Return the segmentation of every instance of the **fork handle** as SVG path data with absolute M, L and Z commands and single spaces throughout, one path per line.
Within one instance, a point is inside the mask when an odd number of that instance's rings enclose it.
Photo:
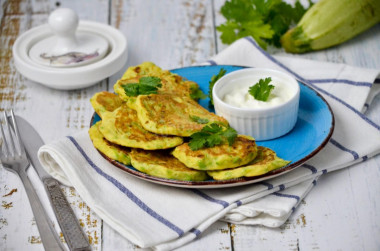
M 53 178 L 45 178 L 43 181 L 54 211 L 57 217 L 58 222 L 61 228 L 63 234 L 70 250 L 80 251 L 84 251 L 91 250 L 91 247 L 76 217 L 71 207 L 63 193 L 59 185 L 58 181 Z
M 43 245 L 46 250 L 64 250 L 63 246 L 58 235 L 55 230 L 52 223 L 45 210 L 32 184 L 27 176 L 26 171 L 20 171 L 18 174 L 23 184 L 31 206 L 34 216 L 40 235 Z

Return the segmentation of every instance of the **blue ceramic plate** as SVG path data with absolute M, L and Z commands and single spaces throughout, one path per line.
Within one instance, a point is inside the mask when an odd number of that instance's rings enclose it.
M 216 188 L 229 187 L 250 184 L 272 178 L 286 173 L 296 168 L 319 152 L 326 144 L 331 136 L 334 129 L 334 116 L 327 102 L 315 91 L 299 81 L 301 92 L 298 119 L 294 129 L 282 137 L 266 141 L 257 141 L 257 145 L 268 147 L 275 151 L 280 158 L 292 161 L 289 165 L 260 176 L 219 181 L 215 180 L 199 181 L 194 182 L 174 180 L 155 177 L 142 173 L 131 166 L 127 166 L 103 156 L 114 165 L 124 170 L 128 173 L 134 176 L 148 181 L 171 186 L 191 188 Z M 244 68 L 239 66 L 219 65 L 217 66 L 202 66 L 188 67 L 171 70 L 174 73 L 193 81 L 197 82 L 204 93 L 208 93 L 209 83 L 212 76 L 217 74 L 221 68 L 225 69 L 227 73 Z M 198 102 L 204 107 L 214 112 L 209 106 L 209 99 L 205 99 Z M 91 125 L 101 120 L 95 113 L 91 121 Z

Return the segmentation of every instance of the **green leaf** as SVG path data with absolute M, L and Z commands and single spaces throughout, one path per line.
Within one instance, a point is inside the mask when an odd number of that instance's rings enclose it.
M 223 132 L 223 135 L 227 140 L 230 146 L 233 144 L 237 136 L 237 131 L 231 127 L 228 128 L 228 129 Z
M 218 74 L 212 76 L 210 81 L 209 82 L 209 94 L 208 94 L 210 101 L 210 102 L 213 107 L 214 102 L 213 104 L 213 97 L 212 97 L 213 95 L 212 90 L 214 86 L 217 81 L 218 80 L 226 74 L 226 70 L 222 68 L 221 68 Z
M 208 98 L 207 97 L 207 95 L 203 93 L 201 89 L 197 87 L 193 86 L 191 86 L 190 89 L 190 97 L 195 100 L 202 99 Z
M 250 87 L 248 92 L 257 100 L 263 101 L 267 101 L 269 96 L 271 92 L 274 88 L 274 86 L 268 84 L 271 82 L 271 78 L 269 77 L 267 78 L 258 80 L 260 81 L 254 85 Z
M 291 25 L 296 24 L 307 10 L 298 0 L 294 4 L 293 6 L 281 0 L 231 0 L 225 2 L 221 9 L 221 13 L 227 21 L 216 28 L 220 33 L 221 41 L 226 44 L 230 44 L 236 40 L 243 37 L 249 36 L 253 37 L 258 44 L 263 48 L 266 49 L 268 44 L 275 45 L 276 47 L 280 47 L 280 37 L 288 30 Z M 310 6 L 311 0 L 308 0 Z
M 197 116 L 193 116 L 191 115 L 189 116 L 191 120 L 199 124 L 205 124 L 209 123 L 209 120 L 205 118 L 201 118 Z
M 216 123 L 211 124 L 206 126 L 200 131 L 191 135 L 190 138 L 191 138 L 188 144 L 191 150 L 195 151 L 204 148 L 208 148 L 223 144 L 223 143 L 228 142 L 229 145 L 232 145 L 235 140 L 237 136 L 236 130 L 230 127 L 226 128 Z
M 162 87 L 161 80 L 160 78 L 156 77 L 142 77 L 139 79 L 139 83 L 131 83 L 122 85 L 123 88 L 127 96 L 131 96 L 136 97 L 134 96 L 142 95 L 157 94 L 158 88 Z

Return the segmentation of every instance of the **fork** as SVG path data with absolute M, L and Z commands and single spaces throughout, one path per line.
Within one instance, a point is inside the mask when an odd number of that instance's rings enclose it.
M 46 250 L 64 250 L 63 246 L 58 235 L 55 231 L 53 225 L 48 216 L 32 184 L 27 175 L 27 170 L 30 165 L 23 146 L 21 142 L 13 111 L 11 109 L 9 118 L 4 110 L 3 117 L 0 122 L 0 128 L 2 139 L 2 149 L 0 158 L 1 162 L 5 169 L 14 173 L 19 176 L 24 186 L 33 212 L 43 245 Z M 10 125 L 9 120 L 10 118 L 13 125 L 13 129 Z

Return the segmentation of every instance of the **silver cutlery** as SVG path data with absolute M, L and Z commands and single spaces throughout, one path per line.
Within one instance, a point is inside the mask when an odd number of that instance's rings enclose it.
M 15 120 L 18 126 L 20 137 L 27 154 L 29 160 L 43 183 L 63 234 L 67 244 L 70 250 L 81 251 L 91 250 L 91 247 L 71 207 L 61 189 L 59 182 L 45 171 L 38 159 L 37 153 L 39 149 L 44 143 L 37 131 L 25 120 L 19 116 L 15 116 Z
M 30 166 L 30 162 L 27 158 L 26 154 L 21 142 L 13 111 L 11 111 L 10 117 L 14 130 L 11 127 L 6 112 L 4 112 L 4 117 L 0 123 L 0 128 L 2 139 L 2 149 L 0 158 L 1 162 L 5 169 L 17 174 L 20 178 L 24 186 L 33 212 L 43 245 L 46 250 L 64 250 L 59 237 L 55 231 L 53 226 L 34 188 L 27 175 L 27 170 Z

